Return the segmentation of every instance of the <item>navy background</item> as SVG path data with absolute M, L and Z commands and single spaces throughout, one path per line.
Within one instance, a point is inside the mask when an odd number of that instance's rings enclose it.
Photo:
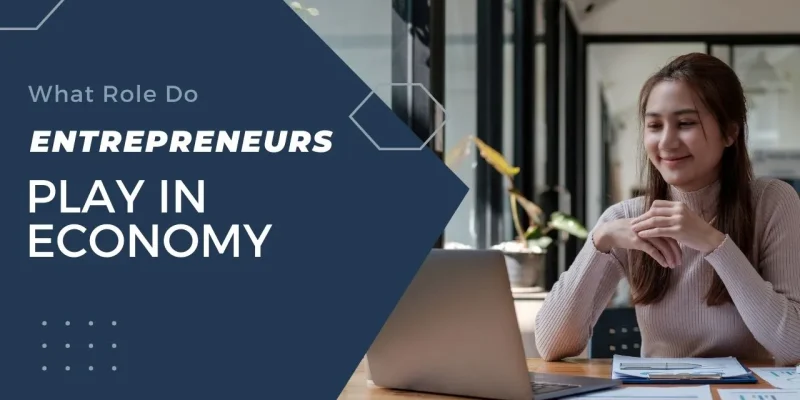
M 336 398 L 468 189 L 430 152 L 378 152 L 347 117 L 371 90 L 280 0 L 230 0 L 222 2 L 177 0 L 67 0 L 38 31 L 0 31 L 0 115 L 2 192 L 0 211 L 0 397 L 12 399 L 199 399 Z M 222 235 L 231 224 L 252 224 L 258 232 L 267 222 L 274 225 L 257 260 L 242 230 L 241 258 L 222 255 L 203 259 L 201 246 L 191 258 L 150 257 L 139 248 L 140 257 L 29 259 L 28 225 L 34 223 L 100 225 L 159 224 L 162 231 L 174 224 L 213 224 Z M 33 129 L 280 130 L 333 130 L 333 150 L 327 153 L 28 153 Z M 40 84 L 98 88 L 107 84 L 129 87 L 138 84 L 157 90 L 162 100 L 165 84 L 195 89 L 200 94 L 197 103 L 104 104 L 100 102 L 78 104 L 31 103 L 27 86 Z M 112 215 L 96 207 L 87 214 L 60 214 L 57 201 L 28 214 L 29 179 L 69 180 L 69 205 L 82 205 L 94 179 L 103 179 L 118 211 Z M 158 185 L 160 179 L 181 179 L 194 188 L 198 178 L 206 181 L 206 213 L 160 214 Z M 392 114 L 373 106 L 361 111 L 386 118 L 384 135 L 420 143 Z M 132 188 L 139 179 L 147 180 L 130 215 L 113 179 L 122 179 Z M 31 13 L 54 1 L 3 1 L 0 10 L 15 10 L 27 25 Z M 373 117 L 369 125 L 381 126 Z

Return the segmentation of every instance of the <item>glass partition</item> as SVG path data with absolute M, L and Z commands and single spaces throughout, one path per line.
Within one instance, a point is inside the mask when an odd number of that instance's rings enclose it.
M 797 111 L 800 106 L 800 45 L 738 45 L 732 47 L 732 64 L 744 87 L 748 103 L 749 147 L 756 176 L 767 176 L 781 179 L 800 189 L 800 133 L 796 128 L 800 122 L 800 115 Z

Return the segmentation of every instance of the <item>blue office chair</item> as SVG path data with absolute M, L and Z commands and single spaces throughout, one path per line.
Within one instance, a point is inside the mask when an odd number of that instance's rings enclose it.
M 641 336 L 634 308 L 610 308 L 603 311 L 594 328 L 590 343 L 589 354 L 590 358 L 611 358 L 615 355 L 623 355 L 639 357 L 641 353 Z

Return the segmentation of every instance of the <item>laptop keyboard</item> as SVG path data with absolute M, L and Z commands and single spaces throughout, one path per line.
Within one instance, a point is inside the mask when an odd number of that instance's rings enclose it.
M 534 394 L 542 394 L 554 392 L 578 387 L 578 385 L 548 383 L 532 382 L 532 388 Z

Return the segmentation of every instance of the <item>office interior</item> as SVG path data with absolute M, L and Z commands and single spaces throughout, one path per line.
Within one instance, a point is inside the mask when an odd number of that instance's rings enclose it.
M 639 128 L 636 113 L 638 93 L 647 76 L 674 56 L 691 52 L 707 52 L 732 65 L 745 86 L 749 104 L 750 144 L 756 175 L 778 177 L 800 189 L 800 132 L 796 132 L 800 95 L 800 1 L 793 0 L 303 0 L 299 3 L 313 12 L 299 12 L 308 24 L 357 75 L 424 141 L 462 180 L 471 189 L 437 242 L 435 247 L 483 249 L 514 241 L 519 231 L 512 213 L 516 211 L 524 228 L 529 222 L 519 205 L 514 209 L 507 193 L 511 183 L 480 157 L 474 146 L 465 146 L 473 137 L 499 151 L 519 172 L 513 179 L 513 188 L 548 214 L 560 210 L 590 230 L 606 207 L 639 194 L 638 156 Z M 561 273 L 567 270 L 583 244 L 581 237 L 550 232 L 553 243 L 534 258 L 534 274 L 513 286 L 527 356 L 537 357 L 533 332 L 534 314 Z M 598 325 L 635 327 L 635 318 L 628 302 L 624 281 Z M 593 357 L 639 353 L 635 335 L 619 345 L 597 332 L 584 354 Z M 422 89 L 406 83 L 420 84 L 437 100 L 433 103 Z

